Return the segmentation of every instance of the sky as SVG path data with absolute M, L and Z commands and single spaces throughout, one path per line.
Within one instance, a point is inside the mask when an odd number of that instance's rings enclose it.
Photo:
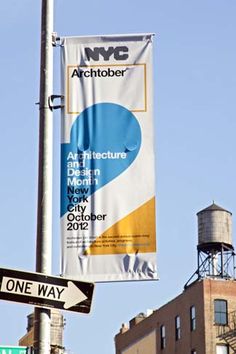
M 236 165 L 235 161 L 236 141 L 235 137 L 236 125 L 236 66 L 236 4 L 235 0 L 151 0 L 145 1 L 121 0 L 117 2 L 106 0 L 83 2 L 76 0 L 55 0 L 54 13 L 54 30 L 61 36 L 137 33 L 155 33 L 154 48 L 154 109 L 156 158 L 157 238 L 157 261 L 160 280 L 154 281 L 96 284 L 91 314 L 87 315 L 65 312 L 66 325 L 64 333 L 64 345 L 70 354 L 115 354 L 114 336 L 118 333 L 122 323 L 126 323 L 136 315 L 149 309 L 156 309 L 182 292 L 184 285 L 197 268 L 197 212 L 210 205 L 213 201 L 233 213 L 233 226 L 235 225 L 236 205 Z M 0 67 L 0 162 L 1 166 L 0 181 L 0 212 L 1 228 L 0 267 L 35 272 L 35 262 L 38 148 L 39 119 L 38 114 L 39 74 L 41 0 L 9 0 L 0 2 L 0 22 L 1 44 Z M 19 339 L 26 333 L 27 315 L 33 311 L 32 306 L 0 301 L 0 345 L 17 345 Z M 60 273 L 59 186 L 60 114 L 57 110 L 54 115 L 53 244 L 53 276 Z M 54 94 L 60 93 L 60 51 L 54 48 Z

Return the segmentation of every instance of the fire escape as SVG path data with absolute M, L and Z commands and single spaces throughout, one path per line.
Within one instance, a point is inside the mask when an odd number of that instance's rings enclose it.
M 236 352 L 236 311 L 235 311 L 228 314 L 228 324 L 226 325 L 222 325 L 218 326 L 218 338 L 225 341 L 233 351 L 235 354 Z

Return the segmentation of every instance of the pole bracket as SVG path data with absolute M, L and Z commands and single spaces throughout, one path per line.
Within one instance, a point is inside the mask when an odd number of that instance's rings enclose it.
M 56 110 L 54 109 L 59 109 L 64 108 L 64 105 L 63 104 L 57 105 L 53 105 L 54 100 L 57 99 L 62 99 L 60 100 L 64 99 L 64 96 L 62 95 L 52 95 L 48 97 L 48 105 L 51 111 Z
M 55 47 L 59 47 L 61 45 L 60 41 L 60 37 L 58 36 L 57 32 L 52 32 L 52 45 Z

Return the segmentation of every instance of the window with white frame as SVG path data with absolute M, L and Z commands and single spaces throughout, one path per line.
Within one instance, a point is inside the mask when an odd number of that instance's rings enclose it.
M 180 320 L 180 316 L 176 316 L 175 319 L 175 339 L 176 341 L 180 339 L 181 335 Z
M 161 325 L 160 330 L 160 341 L 161 349 L 164 349 L 166 346 L 166 329 L 164 325 Z
M 196 310 L 195 306 L 191 306 L 190 309 L 190 330 L 193 331 L 196 329 Z
M 216 354 L 229 354 L 229 349 L 228 345 L 222 344 L 217 344 L 216 347 Z

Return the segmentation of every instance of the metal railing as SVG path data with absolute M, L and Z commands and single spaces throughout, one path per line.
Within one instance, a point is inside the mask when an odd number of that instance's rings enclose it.
M 228 323 L 225 325 L 221 325 L 217 326 L 217 332 L 218 330 L 217 337 L 219 338 L 222 340 L 223 340 L 229 345 L 232 350 L 233 348 L 234 353 L 236 353 L 236 311 L 234 311 L 228 314 Z

